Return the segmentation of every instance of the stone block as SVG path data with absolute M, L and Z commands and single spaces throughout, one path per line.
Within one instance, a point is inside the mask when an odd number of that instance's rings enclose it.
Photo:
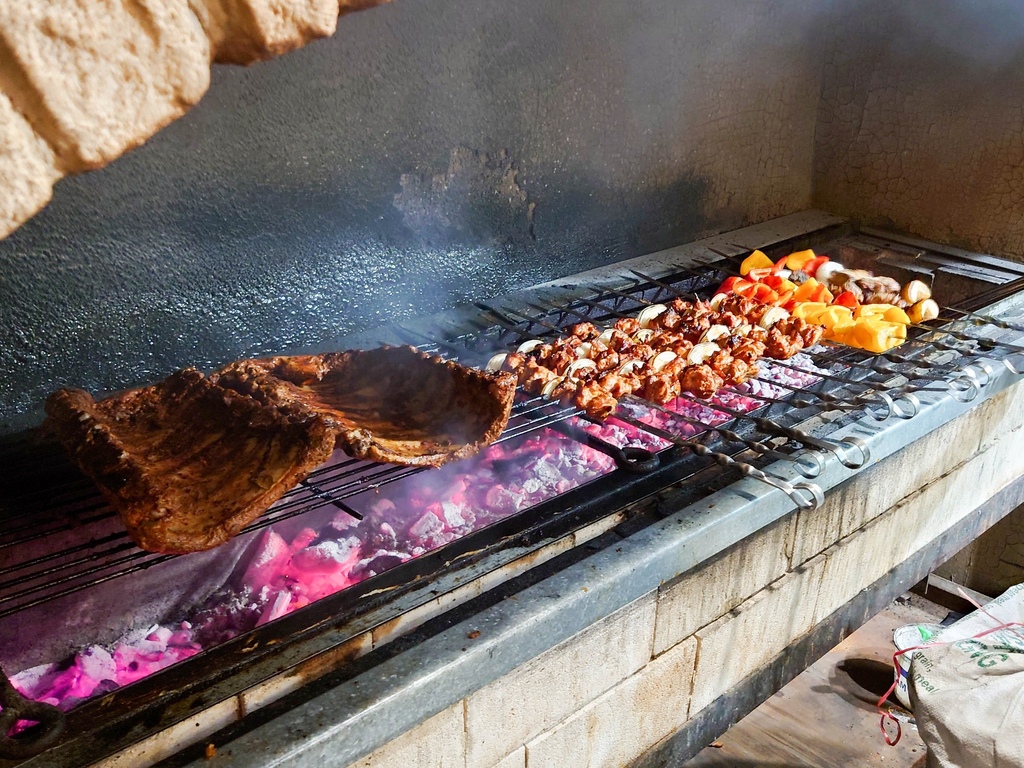
M 970 412 L 946 424 L 878 464 L 869 468 L 831 492 L 820 510 L 798 514 L 793 550 L 793 565 L 804 562 L 893 506 L 920 487 L 952 471 L 1024 423 L 1024 394 L 1013 388 L 994 397 Z
M 804 635 L 814 624 L 815 596 L 819 589 L 826 562 L 825 556 L 819 555 L 759 592 L 732 611 L 696 633 L 698 652 L 690 710 L 691 715 L 699 711 L 744 678 L 755 671 L 781 652 L 794 640 Z
M 496 764 L 493 768 L 526 768 L 526 752 L 525 745 L 508 755 Z
M 732 547 L 717 558 L 690 571 L 660 589 L 658 598 L 654 647 L 655 653 L 660 654 L 737 606 L 745 599 L 779 578 L 787 571 L 789 563 L 788 551 L 795 526 L 795 518 L 790 516 L 771 525 Z
M 521 666 L 509 674 L 469 696 L 466 701 L 467 765 L 471 768 L 483 768 L 491 766 L 534 737 L 551 728 L 645 665 L 652 656 L 656 595 L 652 593 L 616 612 L 579 634 Z
M 464 711 L 464 701 L 459 701 L 376 750 L 369 755 L 349 765 L 348 768 L 466 768 L 466 741 Z
M 652 661 L 647 667 L 620 683 L 552 729 L 526 745 L 527 764 L 531 768 L 617 768 L 627 764 L 680 727 L 686 718 L 697 643 L 692 637 Z

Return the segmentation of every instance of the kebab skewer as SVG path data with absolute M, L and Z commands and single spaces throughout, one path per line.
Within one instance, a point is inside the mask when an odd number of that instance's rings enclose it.
M 553 341 L 528 340 L 513 353 L 494 356 L 487 367 L 515 372 L 521 385 L 529 392 L 575 403 L 593 417 L 606 418 L 612 414 L 623 396 L 634 394 L 661 405 L 685 392 L 707 399 L 725 385 L 742 383 L 758 374 L 757 361 L 763 356 L 784 360 L 819 341 L 823 329 L 798 318 L 791 318 L 785 310 L 742 297 L 723 295 L 710 302 L 688 302 L 678 298 L 669 304 L 647 306 L 635 317 L 620 318 L 611 328 L 601 329 L 589 322 L 580 323 Z

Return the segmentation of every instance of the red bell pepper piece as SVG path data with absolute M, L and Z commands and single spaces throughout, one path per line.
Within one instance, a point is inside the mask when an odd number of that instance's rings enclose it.
M 762 303 L 769 304 L 775 304 L 778 300 L 779 296 L 776 292 L 762 282 L 754 285 L 749 297 Z
M 819 267 L 830 260 L 828 256 L 819 256 L 810 260 L 804 265 L 803 270 L 808 275 L 814 277 Z
M 725 279 L 716 292 L 716 294 L 727 293 L 739 293 L 738 287 L 752 284 L 747 280 L 738 276 L 732 276 Z
M 789 310 L 795 302 L 792 301 L 795 291 L 792 290 L 781 293 L 775 303 L 780 306 Z
M 783 269 L 787 269 L 786 264 L 788 256 L 786 256 L 777 261 L 774 265 L 771 270 L 772 274 L 776 274 Z
M 774 267 L 768 268 L 759 268 L 753 269 L 748 273 L 747 278 L 752 281 L 757 282 L 763 281 L 774 274 Z
M 850 291 L 843 291 L 835 297 L 832 304 L 847 307 L 851 309 L 856 309 L 860 304 L 855 295 Z

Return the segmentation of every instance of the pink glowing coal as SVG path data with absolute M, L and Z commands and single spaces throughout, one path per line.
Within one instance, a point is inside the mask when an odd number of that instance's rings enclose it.
M 349 500 L 364 517 L 361 521 L 342 511 L 318 528 L 306 527 L 287 538 L 278 524 L 262 531 L 237 588 L 217 595 L 217 602 L 172 625 L 156 625 L 144 633 L 127 635 L 112 646 L 91 645 L 66 662 L 39 665 L 14 675 L 11 682 L 25 695 L 67 710 L 84 700 L 138 680 L 258 626 L 263 625 L 415 557 L 577 487 L 616 469 L 613 459 L 547 428 L 517 439 L 490 446 L 478 456 L 387 485 L 377 494 L 367 493 Z M 805 388 L 818 380 L 813 374 L 771 366 L 739 392 L 721 392 L 707 405 L 679 399 L 666 407 L 694 421 L 714 427 L 732 417 L 714 408 L 715 404 L 746 413 L 764 404 L 750 395 L 783 398 L 790 391 L 771 382 Z M 614 419 L 600 425 L 582 421 L 578 426 L 619 447 L 635 446 L 657 451 L 669 446 L 666 441 Z M 642 415 L 642 420 L 685 438 L 698 434 L 704 429 L 655 410 Z M 807 359 L 794 358 L 800 366 L 816 371 Z

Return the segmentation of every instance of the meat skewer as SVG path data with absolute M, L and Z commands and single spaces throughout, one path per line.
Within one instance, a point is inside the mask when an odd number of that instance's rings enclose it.
M 619 399 L 632 393 L 658 404 L 665 404 L 684 392 L 706 399 L 714 395 L 723 385 L 743 383 L 758 373 L 756 362 L 763 356 L 786 359 L 821 339 L 822 328 L 789 316 L 784 310 L 737 296 L 720 299 L 718 305 L 674 299 L 669 305 L 648 305 L 635 317 L 621 316 L 610 329 L 601 330 L 588 320 L 572 326 L 567 333 L 547 343 L 537 340 L 524 342 L 515 353 L 494 356 L 487 368 L 513 371 L 527 391 L 575 403 L 593 417 L 606 418 L 615 411 Z

